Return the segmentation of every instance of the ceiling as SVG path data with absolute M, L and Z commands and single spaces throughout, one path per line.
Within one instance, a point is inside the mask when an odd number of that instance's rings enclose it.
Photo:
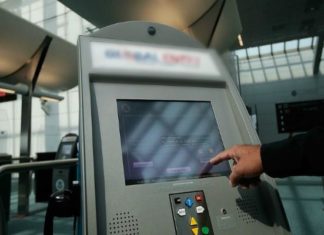
M 237 3 L 243 29 L 242 35 L 245 47 L 257 46 L 267 44 L 312 36 L 323 34 L 324 30 L 324 0 L 242 0 L 237 0 Z
M 193 0 L 127 0 L 129 1 L 121 0 L 63 0 L 59 0 L 59 1 L 99 28 L 120 22 L 136 20 L 145 21 L 152 21 L 159 23 L 170 25 L 182 30 L 185 29 L 192 24 L 212 6 L 217 0 L 205 0 L 201 1 Z
M 201 1 L 193 0 L 147 0 L 135 1 L 105 0 L 58 0 L 62 3 L 90 22 L 98 28 L 102 28 L 113 24 L 128 21 L 146 21 L 164 24 L 175 28 L 181 31 L 185 32 L 194 37 L 204 45 L 208 47 L 216 48 L 221 53 L 227 50 L 233 45 L 236 40 L 237 34 L 241 31 L 241 26 L 236 4 L 236 0 L 205 0 Z
M 233 23 L 219 24 L 215 28 L 222 1 L 216 0 L 206 0 L 202 1 L 192 0 L 151 0 L 131 1 L 109 0 L 59 0 L 99 28 L 119 22 L 134 20 L 144 20 L 167 24 L 184 31 L 190 28 L 194 35 L 202 41 L 213 39 L 209 45 L 216 45 L 215 35 L 222 35 L 223 38 L 217 41 L 229 41 L 226 32 Z M 0 43 L 0 82 L 4 82 L 3 77 L 12 73 L 28 61 L 40 45 L 46 35 L 52 36 L 53 40 L 50 47 L 38 81 L 38 86 L 50 89 L 54 91 L 61 91 L 69 89 L 77 85 L 77 59 L 76 46 L 0 8 L 0 28 L 1 32 Z M 242 34 L 245 47 L 255 46 L 323 34 L 324 30 L 324 0 L 237 0 L 238 10 L 243 28 Z M 234 17 L 229 10 L 225 21 L 230 22 Z M 235 39 L 239 25 L 236 29 L 229 34 Z M 18 78 L 23 83 L 30 83 L 24 78 Z M 227 0 L 225 2 L 235 2 Z
M 244 43 L 244 47 L 249 47 L 284 41 L 318 35 L 324 32 L 324 0 L 236 0 L 243 28 L 242 34 Z M 95 25 L 99 28 L 121 21 L 136 20 L 149 20 L 170 25 L 183 30 L 192 25 L 197 19 L 206 13 L 217 0 L 207 0 L 203 1 L 189 0 L 153 0 L 131 1 L 109 0 L 94 0 L 90 1 L 86 0 L 59 0 L 64 4 Z M 208 30 L 209 26 L 208 24 L 205 30 Z M 239 48 L 238 44 L 233 47 Z
M 37 26 L 22 19 L 0 8 L 0 30 L 1 34 L 0 41 L 0 82 L 4 82 L 14 84 L 18 82 L 30 85 L 31 79 L 27 80 L 24 76 L 18 75 L 20 77 L 4 78 L 8 75 L 14 72 L 26 63 L 32 56 L 40 46 L 42 42 L 47 35 L 53 38 L 48 51 L 36 86 L 49 89 L 52 91 L 62 91 L 67 90 L 77 85 L 77 53 L 76 46 L 42 29 Z

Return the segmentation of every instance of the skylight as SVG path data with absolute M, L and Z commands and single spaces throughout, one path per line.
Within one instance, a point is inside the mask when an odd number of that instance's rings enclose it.
M 235 51 L 235 54 L 239 56 L 240 59 L 252 58 L 258 56 L 256 57 L 268 56 L 272 54 L 277 54 L 284 53 L 288 51 L 294 51 L 308 49 L 312 47 L 316 44 L 316 37 L 308 37 L 310 38 L 305 38 L 297 40 L 292 40 L 284 42 L 280 42 L 261 46 L 257 47 L 253 47 L 245 49 L 240 49 Z
M 298 79 L 313 76 L 313 68 L 314 52 L 313 48 L 316 43 L 317 39 L 316 37 L 303 38 L 305 39 L 294 40 L 255 47 L 237 50 L 235 53 L 239 58 L 240 79 L 242 84 L 256 83 L 290 79 Z M 320 65 L 320 72 L 324 73 L 324 51 L 323 49 L 322 57 L 322 61 Z

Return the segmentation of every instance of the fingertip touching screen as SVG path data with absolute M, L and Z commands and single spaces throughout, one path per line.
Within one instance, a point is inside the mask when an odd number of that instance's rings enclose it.
M 125 180 L 126 185 L 140 184 L 198 178 L 216 176 L 228 175 L 230 171 L 230 167 L 227 161 L 221 163 L 216 166 L 210 165 L 208 160 L 224 149 L 223 143 L 210 101 L 171 101 L 149 100 L 117 100 L 118 115 Z

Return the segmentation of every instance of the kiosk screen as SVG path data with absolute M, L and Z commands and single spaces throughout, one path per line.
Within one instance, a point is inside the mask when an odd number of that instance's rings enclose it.
M 141 100 L 117 100 L 118 115 L 124 168 L 125 181 L 126 185 L 140 184 L 183 179 L 188 179 L 213 176 L 228 175 L 230 170 L 228 162 L 224 162 L 216 166 L 212 166 L 208 162 L 209 159 L 224 149 L 223 144 L 213 110 L 210 102 L 202 101 L 163 101 Z
M 59 150 L 59 159 L 64 159 L 68 157 L 69 159 L 71 156 L 72 152 L 73 144 L 69 143 L 67 144 L 62 144 Z

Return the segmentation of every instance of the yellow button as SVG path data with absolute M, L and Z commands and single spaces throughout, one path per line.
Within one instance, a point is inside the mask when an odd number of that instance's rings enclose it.
M 192 231 L 194 235 L 198 235 L 198 228 L 193 228 Z
M 197 225 L 197 222 L 194 217 L 191 217 L 190 225 L 193 226 Z

